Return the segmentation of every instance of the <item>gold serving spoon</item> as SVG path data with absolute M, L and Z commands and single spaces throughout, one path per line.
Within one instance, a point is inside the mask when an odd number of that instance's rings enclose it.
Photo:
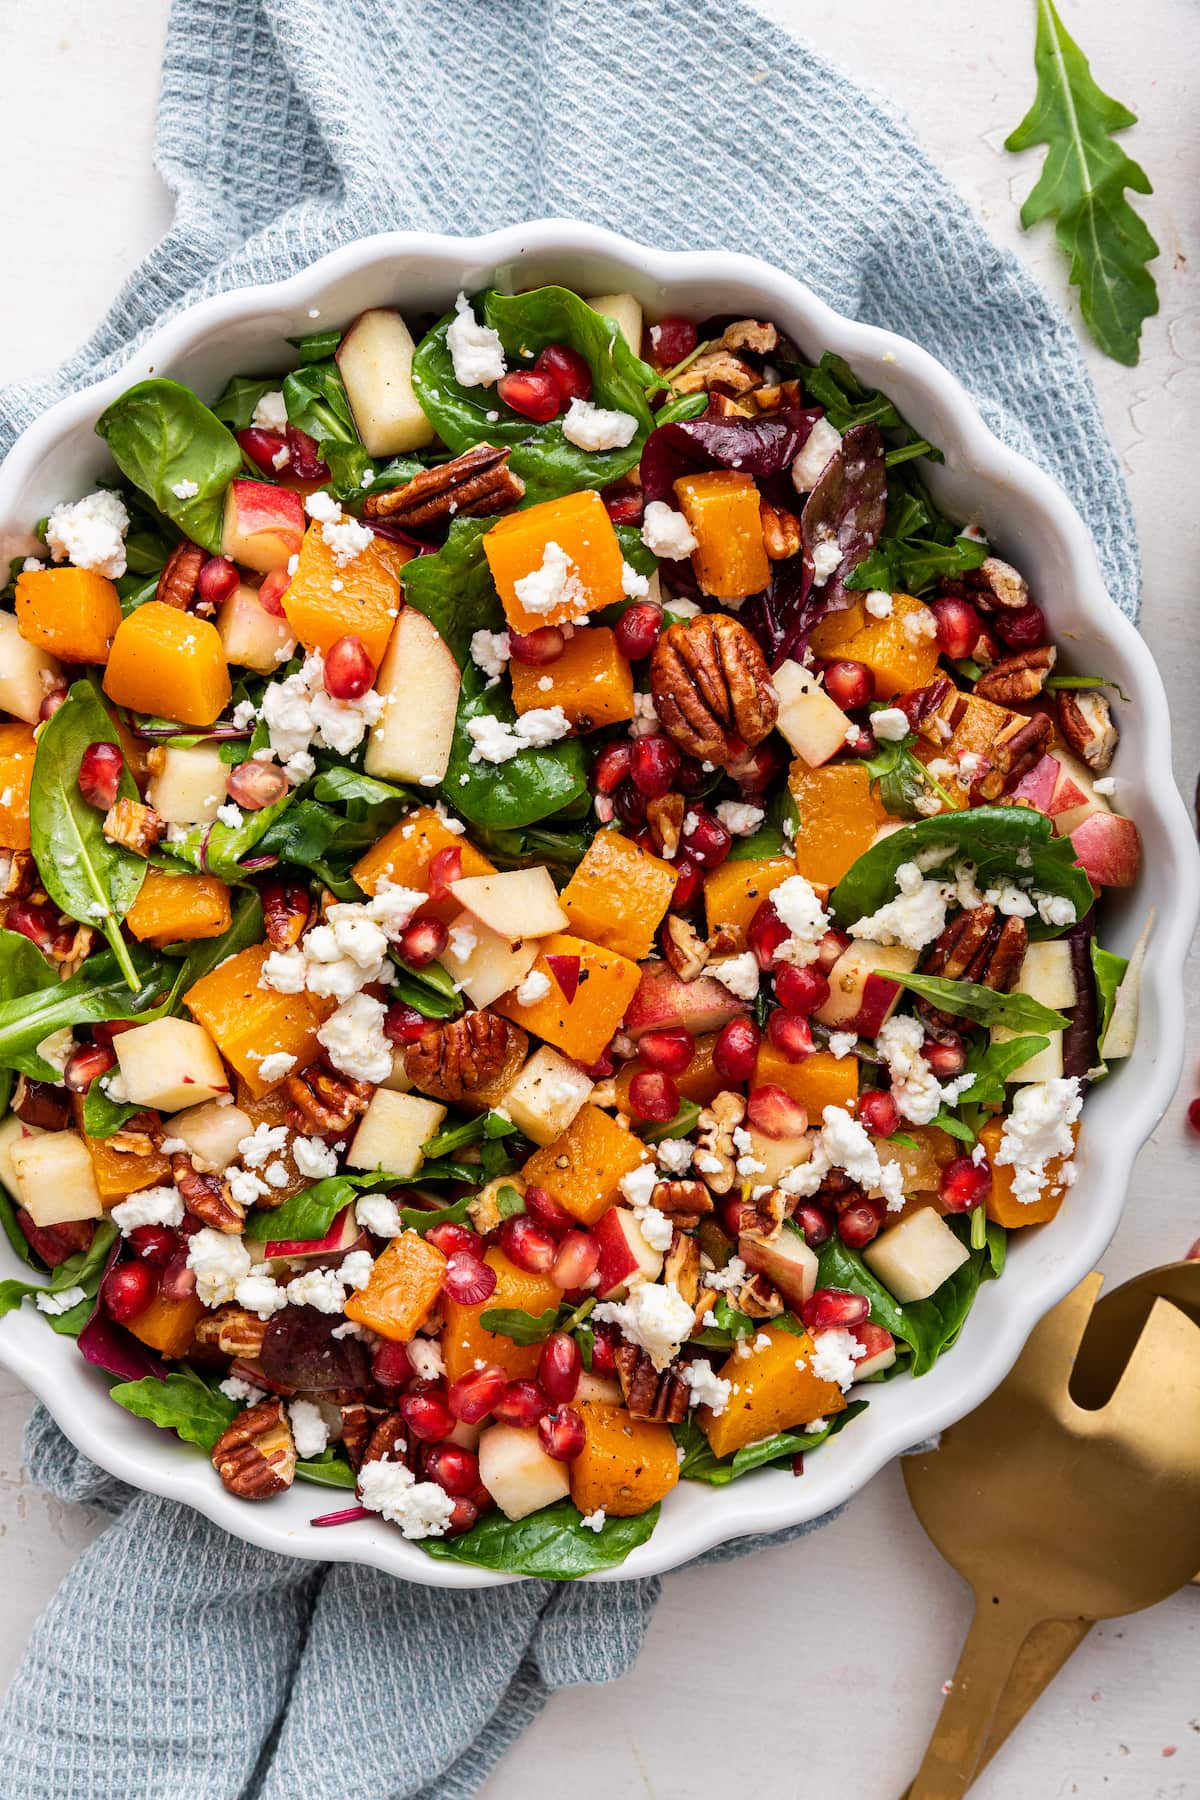
M 938 1451 L 905 1459 L 904 1473 L 914 1508 L 930 1537 L 976 1591 L 975 1619 L 926 1756 L 909 1791 L 910 1800 L 957 1800 L 1024 1709 L 1023 1687 L 1039 1693 L 1096 1619 L 1123 1615 L 1148 1607 L 1186 1583 L 1200 1567 L 1200 1327 L 1168 1300 L 1152 1297 L 1138 1333 L 1136 1308 L 1114 1311 L 1122 1326 L 1106 1359 L 1107 1387 L 1095 1375 L 1088 1393 L 1100 1403 L 1089 1411 L 1068 1390 L 1102 1278 L 1092 1274 L 1037 1327 L 1011 1376 L 981 1408 L 944 1434 Z M 1022 1650 L 1036 1629 L 1015 1689 L 1005 1694 Z

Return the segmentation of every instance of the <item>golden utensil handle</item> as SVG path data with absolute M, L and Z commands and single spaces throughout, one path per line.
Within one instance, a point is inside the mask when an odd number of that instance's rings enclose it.
M 909 1790 L 911 1800 L 960 1800 L 973 1781 L 1022 1646 L 1037 1621 L 1023 1612 L 977 1603 L 972 1625 L 922 1764 Z

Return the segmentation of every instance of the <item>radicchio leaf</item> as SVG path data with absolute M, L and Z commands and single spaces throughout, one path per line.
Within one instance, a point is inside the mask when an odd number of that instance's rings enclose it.
M 758 419 L 727 417 L 678 421 L 658 427 L 650 433 L 640 459 L 640 475 L 646 501 L 674 502 L 673 484 L 677 478 L 705 469 L 735 469 L 760 481 L 787 470 L 802 449 L 823 409 L 789 409 Z
M 166 1364 L 156 1353 L 106 1316 L 97 1298 L 91 1317 L 78 1335 L 77 1345 L 85 1360 L 124 1381 L 134 1381 L 151 1378 L 164 1380 L 168 1372 Z M 101 1277 L 101 1283 L 117 1259 L 122 1241 L 118 1238 L 113 1245 Z
M 366 1387 L 369 1382 L 369 1360 L 362 1342 L 352 1337 L 332 1338 L 332 1331 L 345 1321 L 310 1307 L 290 1307 L 270 1320 L 258 1359 L 268 1380 L 284 1388 L 322 1391 L 330 1389 Z
M 1074 1006 L 1068 1010 L 1070 1022 L 1063 1035 L 1063 1072 L 1065 1076 L 1078 1076 L 1082 1086 L 1086 1090 L 1088 1073 L 1099 1065 L 1101 1058 L 1098 1040 L 1099 1014 L 1091 954 L 1091 942 L 1095 930 L 1092 915 L 1088 914 L 1066 933 L 1076 997 Z

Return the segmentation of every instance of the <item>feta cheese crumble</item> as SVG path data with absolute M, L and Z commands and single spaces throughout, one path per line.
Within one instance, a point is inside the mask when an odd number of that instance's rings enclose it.
M 829 460 L 840 449 L 841 435 L 825 416 L 815 422 L 803 447 L 791 466 L 791 479 L 798 493 L 807 493 L 814 487 Z
M 864 603 L 865 609 L 872 617 L 883 619 L 891 616 L 893 609 L 893 596 L 888 592 L 881 590 L 873 590 L 867 593 Z
M 444 1536 L 452 1517 L 454 1501 L 433 1482 L 419 1482 L 403 1463 L 380 1460 L 363 1462 L 358 1475 L 358 1499 L 363 1506 L 399 1526 L 404 1536 L 411 1540 Z
M 474 745 L 467 759 L 473 763 L 486 762 L 496 765 L 507 762 L 531 746 L 546 746 L 568 735 L 571 725 L 560 705 L 548 708 L 534 708 L 523 714 L 512 724 L 487 713 L 466 721 L 466 730 Z
M 671 560 L 681 560 L 697 548 L 698 542 L 683 514 L 661 501 L 653 501 L 645 506 L 641 534 L 643 543 L 656 556 Z
M 514 582 L 514 591 L 522 606 L 531 614 L 546 615 L 567 604 L 580 613 L 585 609 L 585 594 L 577 568 L 560 545 L 553 539 L 545 544 L 540 566 Z
M 732 1389 L 732 1381 L 718 1377 L 706 1361 L 698 1360 L 686 1364 L 681 1376 L 690 1390 L 689 1405 L 707 1405 L 715 1418 L 725 1411 Z
M 126 570 L 125 538 L 130 522 L 128 513 L 119 495 L 105 490 L 98 490 L 75 502 L 59 504 L 50 512 L 46 527 L 46 542 L 55 563 L 70 561 L 75 567 L 92 570 L 111 579 L 119 578 Z
M 596 1307 L 593 1316 L 597 1321 L 615 1323 L 629 1342 L 646 1351 L 658 1372 L 667 1367 L 692 1329 L 694 1311 L 672 1284 L 646 1284 L 636 1287 L 625 1301 L 604 1303 Z
M 391 1198 L 383 1194 L 366 1194 L 357 1199 L 354 1216 L 359 1227 L 378 1237 L 391 1239 L 402 1234 L 404 1227 L 399 1208 Z
M 250 1254 L 241 1238 L 205 1227 L 192 1235 L 188 1243 L 187 1266 L 195 1272 L 197 1296 L 206 1307 L 214 1308 L 234 1299 L 237 1286 L 251 1271 Z
M 821 942 L 830 926 L 830 920 L 812 886 L 803 875 L 789 877 L 771 892 L 770 898 L 775 911 L 791 935 L 776 951 L 778 959 L 800 966 L 808 965 L 818 958 Z
M 384 698 L 372 688 L 357 699 L 341 701 L 329 696 L 324 687 L 324 658 L 314 650 L 295 674 L 268 684 L 262 699 L 261 717 L 267 728 L 270 747 L 285 765 L 297 754 L 308 752 L 314 743 L 348 757 L 360 744 L 368 728 L 376 724 L 384 711 Z
M 470 642 L 470 653 L 472 661 L 490 678 L 499 678 L 511 656 L 508 631 L 494 632 L 481 628 L 473 633 Z
M 581 1515 L 580 1525 L 597 1533 L 603 1529 L 607 1516 L 604 1508 L 601 1507 L 586 1515 Z
M 383 1003 L 359 991 L 344 1001 L 318 1031 L 317 1036 L 335 1068 L 354 1079 L 378 1083 L 385 1081 L 392 1073 L 392 1047 L 382 1027 L 387 1008 Z
M 505 355 L 499 335 L 495 330 L 480 324 L 464 294 L 460 292 L 455 301 L 455 317 L 446 331 L 446 345 L 450 352 L 456 381 L 463 387 L 491 386 L 506 374 Z
M 637 433 L 638 421 L 634 416 L 619 410 L 601 408 L 590 401 L 574 397 L 562 422 L 562 434 L 567 441 L 588 452 L 600 452 L 628 446 Z
M 141 1226 L 150 1225 L 178 1226 L 182 1223 L 184 1211 L 181 1195 L 176 1187 L 156 1186 L 139 1191 L 111 1209 L 109 1216 L 124 1236 Z
M 171 490 L 175 497 L 181 500 L 193 498 L 199 493 L 198 483 L 189 479 L 182 479 L 172 484 Z
M 708 971 L 739 999 L 754 1001 L 758 996 L 761 973 L 757 960 L 753 952 L 748 951 L 738 955 L 711 962 L 708 966 Z
M 252 417 L 252 424 L 258 428 L 281 434 L 285 432 L 289 423 L 284 396 L 281 390 L 270 390 L 261 396 L 256 405 Z
M 996 1164 L 1013 1168 L 1012 1192 L 1021 1204 L 1034 1204 L 1042 1195 L 1050 1179 L 1046 1165 L 1054 1158 L 1070 1158 L 1075 1143 L 1071 1127 L 1079 1117 L 1083 1102 L 1079 1077 L 1066 1077 L 1019 1086 L 995 1156 Z
M 718 803 L 715 809 L 717 816 L 732 836 L 750 836 L 759 830 L 765 817 L 765 809 L 747 802 L 723 801 Z
M 61 1316 L 87 1298 L 85 1289 L 79 1286 L 71 1286 L 57 1292 L 43 1291 L 36 1293 L 35 1304 L 39 1311 L 48 1316 Z
M 871 715 L 870 723 L 877 741 L 898 742 L 908 735 L 911 728 L 907 717 L 901 709 L 893 707 L 880 709 Z
M 332 553 L 335 564 L 340 568 L 345 567 L 371 545 L 374 535 L 370 528 L 351 516 L 345 514 L 340 504 L 328 490 L 318 490 L 306 497 L 304 504 L 308 516 L 320 524 L 322 538 Z
M 274 1052 L 260 1058 L 258 1066 L 261 1079 L 270 1082 L 275 1082 L 283 1079 L 294 1067 L 297 1059 L 295 1055 L 284 1052 Z
M 327 1447 L 329 1440 L 329 1430 L 320 1408 L 313 1402 L 300 1399 L 292 1401 L 288 1407 L 296 1453 L 301 1460 L 310 1460 L 321 1455 Z
M 849 927 L 850 936 L 886 945 L 901 945 L 919 952 L 939 936 L 945 925 L 947 905 L 955 890 L 940 881 L 925 879 L 915 863 L 905 863 L 896 871 L 896 881 L 901 891 L 899 897 L 886 903 L 873 914 L 858 920 Z
M 867 1354 L 865 1346 L 845 1328 L 831 1328 L 814 1334 L 814 1347 L 810 1360 L 812 1372 L 820 1380 L 836 1383 L 843 1392 L 853 1385 L 855 1377 L 855 1364 Z

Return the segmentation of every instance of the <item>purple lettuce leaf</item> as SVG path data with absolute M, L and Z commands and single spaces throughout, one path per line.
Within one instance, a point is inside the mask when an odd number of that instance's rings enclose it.
M 640 474 L 646 501 L 674 502 L 673 483 L 682 476 L 713 468 L 736 469 L 761 481 L 787 470 L 804 445 L 823 409 L 789 409 L 764 418 L 701 418 L 664 424 L 651 431 L 641 455 Z
M 369 1357 L 361 1341 L 350 1337 L 334 1339 L 331 1332 L 345 1321 L 307 1306 L 290 1307 L 271 1318 L 258 1359 L 268 1380 L 284 1388 L 320 1391 L 338 1388 L 362 1388 L 369 1384 L 370 1374 Z
M 76 1343 L 86 1361 L 125 1381 L 134 1381 L 147 1378 L 166 1379 L 167 1366 L 158 1355 L 122 1328 L 107 1318 L 98 1307 L 79 1335 Z

